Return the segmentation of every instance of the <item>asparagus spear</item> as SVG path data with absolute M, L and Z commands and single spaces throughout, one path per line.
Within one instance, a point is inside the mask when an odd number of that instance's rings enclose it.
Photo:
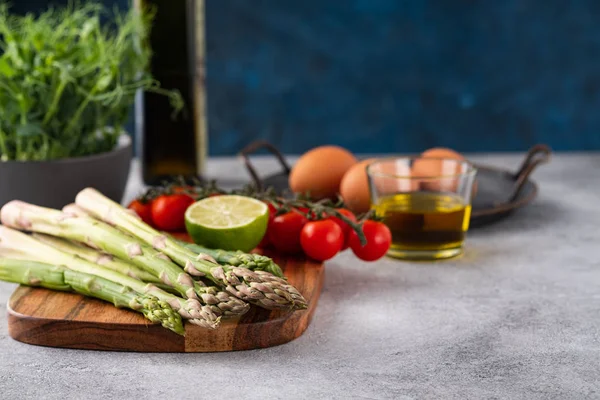
M 151 283 L 155 286 L 171 294 L 179 295 L 179 293 L 172 287 L 164 283 L 158 278 L 137 266 L 117 258 L 112 255 L 89 247 L 81 243 L 68 240 L 44 234 L 34 233 L 31 235 L 40 241 L 66 253 L 74 254 L 86 260 L 141 281 L 147 283 Z
M 193 324 L 213 329 L 218 326 L 220 318 L 213 314 L 210 307 L 201 305 L 196 299 L 189 299 L 185 300 L 162 290 L 152 284 L 148 284 L 114 271 L 105 268 L 85 260 L 76 255 L 65 253 L 28 235 L 0 225 L 0 256 L 7 258 L 61 265 L 73 270 L 102 278 L 130 288 L 139 293 L 149 294 L 167 303 L 183 317 Z
M 161 253 L 114 228 L 104 223 L 89 217 L 77 217 L 59 211 L 36 206 L 19 201 L 13 201 L 6 204 L 0 211 L 0 218 L 3 224 L 18 229 L 57 236 L 81 242 L 122 259 L 127 260 L 157 277 L 186 297 L 199 300 L 201 304 L 209 306 L 215 315 L 241 315 L 249 309 L 249 305 L 214 287 L 202 287 L 200 283 L 193 281 L 191 277 L 170 261 L 168 257 Z
M 86 260 L 97 264 L 104 267 L 121 273 L 144 282 L 156 284 L 162 284 L 161 280 L 148 272 L 134 265 L 118 259 L 111 255 L 91 248 L 87 246 L 67 240 L 44 234 L 34 233 L 32 236 L 41 242 L 46 244 L 66 253 L 77 255 Z
M 32 286 L 39 286 L 60 291 L 74 291 L 89 297 L 93 297 L 113 303 L 116 307 L 128 308 L 141 313 L 148 319 L 154 323 L 159 323 L 164 327 L 181 335 L 185 334 L 180 316 L 165 302 L 153 296 L 139 293 L 126 286 L 95 276 L 48 264 L 12 259 L 0 258 L 0 280 Z
M 82 217 L 91 217 L 91 215 L 75 204 L 72 203 L 67 205 L 63 207 L 62 211 L 67 214 L 72 214 L 73 216 Z
M 125 231 L 166 254 L 189 274 L 198 277 L 205 277 L 223 288 L 236 297 L 268 309 L 303 309 L 307 307 L 307 302 L 297 289 L 283 279 L 263 271 L 252 271 L 246 268 L 224 265 L 218 265 L 212 257 L 203 253 L 197 254 L 146 224 L 138 218 L 132 215 L 120 205 L 104 196 L 95 189 L 87 188 L 80 192 L 76 198 L 76 204 L 87 212 L 100 219 Z
M 170 286 L 163 283 L 157 278 L 132 264 L 128 264 L 130 268 L 137 268 L 137 271 L 132 269 L 132 271 L 138 278 L 145 282 L 152 282 L 158 287 L 168 292 L 177 294 L 177 291 Z M 67 214 L 78 217 L 89 217 L 93 218 L 92 216 L 80 207 L 73 203 L 63 206 L 62 211 Z M 90 247 L 84 244 L 67 241 L 89 249 Z M 109 268 L 115 267 L 115 269 L 122 266 L 116 264 L 112 265 L 105 265 Z M 43 235 L 49 238 L 54 238 L 53 236 Z M 115 258 L 115 261 L 122 261 L 120 260 Z M 133 210 L 133 214 L 137 215 Z M 64 251 L 68 251 L 65 247 Z M 224 313 L 228 316 L 230 314 Z M 104 254 L 110 254 L 106 253 L 101 253 Z M 62 239 L 56 238 L 58 240 Z
M 205 254 L 213 258 L 218 263 L 222 265 L 240 266 L 255 271 L 263 271 L 268 272 L 280 278 L 285 278 L 281 269 L 271 258 L 262 255 L 245 253 L 241 251 L 229 251 L 218 249 L 209 249 L 196 244 L 173 239 L 181 245 L 188 248 L 197 254 Z

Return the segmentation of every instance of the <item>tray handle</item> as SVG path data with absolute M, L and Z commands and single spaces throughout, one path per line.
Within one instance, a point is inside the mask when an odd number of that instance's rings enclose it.
M 510 197 L 510 201 L 516 200 L 528 179 L 535 169 L 540 165 L 549 162 L 551 157 L 552 152 L 549 146 L 542 144 L 537 144 L 530 149 L 527 154 L 518 171 L 514 174 L 515 184 L 513 192 Z
M 290 174 L 291 168 L 280 151 L 271 143 L 265 140 L 259 140 L 251 143 L 242 149 L 239 154 L 242 158 L 244 163 L 256 186 L 259 190 L 263 188 L 263 183 L 254 166 L 251 161 L 249 156 L 259 150 L 264 148 L 273 154 L 277 159 L 286 175 Z

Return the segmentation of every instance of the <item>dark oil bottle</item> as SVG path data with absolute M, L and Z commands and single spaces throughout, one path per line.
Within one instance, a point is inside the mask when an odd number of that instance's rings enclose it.
M 168 97 L 150 93 L 139 94 L 136 103 L 136 134 L 138 149 L 142 165 L 143 180 L 147 184 L 155 184 L 177 176 L 198 177 L 202 175 L 207 151 L 207 139 L 204 73 L 205 40 L 204 23 L 204 0 L 135 0 L 135 6 L 139 8 L 149 6 L 154 8 L 155 16 L 150 32 L 149 43 L 152 50 L 150 69 L 154 78 L 160 82 L 162 89 L 178 89 L 185 102 L 185 109 L 174 118 Z

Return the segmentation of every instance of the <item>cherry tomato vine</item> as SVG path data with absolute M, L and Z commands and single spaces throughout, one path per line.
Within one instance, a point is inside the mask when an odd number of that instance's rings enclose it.
M 228 194 L 242 195 L 257 199 L 271 205 L 275 210 L 275 217 L 294 211 L 300 213 L 309 221 L 315 221 L 327 219 L 333 217 L 343 222 L 355 232 L 358 240 L 363 246 L 367 244 L 367 239 L 363 231 L 363 223 L 368 220 L 378 220 L 373 211 L 352 218 L 342 211 L 345 206 L 341 199 L 332 200 L 326 199 L 314 202 L 309 200 L 307 196 L 299 195 L 292 197 L 283 197 L 272 188 L 268 188 L 264 190 L 259 190 L 253 185 L 248 185 L 240 189 L 226 190 L 219 187 L 215 181 L 203 182 L 197 179 L 186 180 L 180 177 L 173 181 L 165 182 L 161 185 L 151 187 L 135 200 L 143 204 L 150 202 L 161 196 L 177 194 L 185 194 L 197 201 L 210 196 Z

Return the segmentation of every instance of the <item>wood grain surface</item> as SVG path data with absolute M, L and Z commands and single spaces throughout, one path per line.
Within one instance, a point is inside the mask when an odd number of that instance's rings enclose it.
M 112 304 L 74 294 L 21 286 L 12 295 L 8 304 L 8 327 L 10 336 L 15 340 L 30 344 L 55 347 L 119 351 L 158 352 L 211 352 L 256 349 L 280 345 L 301 336 L 308 326 L 315 311 L 324 279 L 324 269 L 322 264 L 301 259 L 275 257 L 291 284 L 297 287 L 310 303 L 307 310 L 293 312 L 269 311 L 253 306 L 249 312 L 239 318 L 225 320 L 217 330 L 209 330 L 185 323 L 186 336 L 182 337 L 157 325 L 152 324 L 139 314 L 132 311 L 115 308 Z

